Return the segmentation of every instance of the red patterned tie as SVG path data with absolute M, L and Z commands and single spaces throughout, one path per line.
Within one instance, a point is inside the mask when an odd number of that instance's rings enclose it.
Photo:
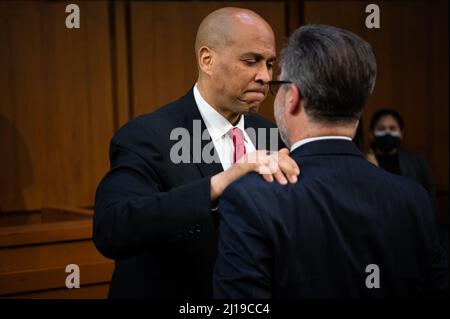
M 244 143 L 243 134 L 241 130 L 236 127 L 231 130 L 233 142 L 234 150 L 233 163 L 234 163 L 240 159 L 246 152 L 245 144 Z

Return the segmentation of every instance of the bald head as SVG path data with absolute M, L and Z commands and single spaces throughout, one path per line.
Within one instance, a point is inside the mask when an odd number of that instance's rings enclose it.
M 249 112 L 256 112 L 267 94 L 268 84 L 272 77 L 273 66 L 276 56 L 274 32 L 267 22 L 260 16 L 253 11 L 239 8 L 228 7 L 214 11 L 205 18 L 199 26 L 195 46 L 199 73 L 197 82 L 199 91 L 203 98 L 234 125 L 241 114 Z
M 269 32 L 273 34 L 273 32 L 270 26 L 263 18 L 253 11 L 247 9 L 231 7 L 226 7 L 217 10 L 209 14 L 201 23 L 198 29 L 195 44 L 195 50 L 197 54 L 200 48 L 204 46 L 219 50 L 232 44 L 234 40 L 234 36 L 242 30 L 242 28 L 250 28 L 257 30 Z

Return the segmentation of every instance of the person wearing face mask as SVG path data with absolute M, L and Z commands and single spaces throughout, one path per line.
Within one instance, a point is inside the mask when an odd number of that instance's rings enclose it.
M 403 135 L 404 121 L 399 113 L 390 109 L 379 109 L 372 117 L 370 124 L 370 128 L 373 140 L 371 147 L 367 155 L 367 159 L 374 164 L 392 173 L 407 177 L 421 184 L 427 190 L 431 197 L 436 211 L 435 188 L 431 171 L 424 157 L 417 153 L 401 148 L 401 143 Z

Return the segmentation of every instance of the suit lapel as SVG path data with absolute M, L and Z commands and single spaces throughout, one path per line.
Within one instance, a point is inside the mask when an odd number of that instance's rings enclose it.
M 258 130 L 256 126 L 253 122 L 254 122 L 254 120 L 252 116 L 245 116 L 244 127 L 251 141 L 257 150 L 258 148 L 257 142 L 258 138 Z M 255 134 L 249 134 L 249 130 L 247 129 L 253 129 L 255 130 Z
M 214 153 L 213 162 L 209 163 L 204 162 L 202 156 L 202 152 L 205 148 L 207 144 L 212 142 L 204 122 L 199 111 L 195 101 L 192 88 L 183 99 L 183 104 L 185 119 L 185 126 L 189 132 L 191 141 L 190 147 L 191 159 L 199 169 L 203 177 L 215 175 L 224 170 L 217 155 L 215 148 L 211 144 L 211 157 Z

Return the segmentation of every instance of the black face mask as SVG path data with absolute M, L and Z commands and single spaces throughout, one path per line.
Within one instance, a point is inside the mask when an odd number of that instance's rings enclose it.
M 385 133 L 387 134 L 380 136 L 376 136 L 374 142 L 374 147 L 384 152 L 388 153 L 397 148 L 399 148 L 400 144 L 400 137 L 398 136 L 394 136 L 389 133 Z

